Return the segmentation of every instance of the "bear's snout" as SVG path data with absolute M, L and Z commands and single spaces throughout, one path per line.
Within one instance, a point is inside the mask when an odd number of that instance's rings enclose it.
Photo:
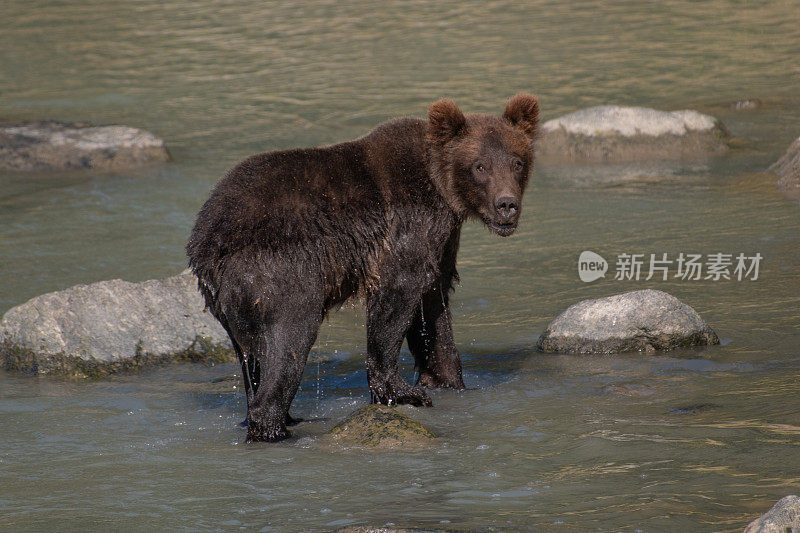
M 519 202 L 515 197 L 509 196 L 503 196 L 495 201 L 495 209 L 498 216 L 497 222 L 504 224 L 510 223 L 515 221 L 519 210 Z
M 519 200 L 514 196 L 505 195 L 500 197 L 494 202 L 495 214 L 484 219 L 485 223 L 497 234 L 504 237 L 511 235 L 516 229 L 520 209 Z

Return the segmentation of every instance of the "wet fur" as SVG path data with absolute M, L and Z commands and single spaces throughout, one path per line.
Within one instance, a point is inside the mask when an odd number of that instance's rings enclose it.
M 287 437 L 288 410 L 298 387 L 309 351 L 326 313 L 355 295 L 364 298 L 367 309 L 367 374 L 373 402 L 431 405 L 423 386 L 462 388 L 461 362 L 452 334 L 449 294 L 457 278 L 456 261 L 462 222 L 470 215 L 492 224 L 494 196 L 504 193 L 522 196 L 532 163 L 532 143 L 538 118 L 538 105 L 531 95 L 518 95 L 509 101 L 504 116 L 464 115 L 447 99 L 431 105 L 428 120 L 407 118 L 386 122 L 361 139 L 325 147 L 264 153 L 250 157 L 231 169 L 217 184 L 199 212 L 186 252 L 209 310 L 226 329 L 242 364 L 248 404 L 248 441 L 277 440 Z M 418 386 L 411 386 L 399 374 L 397 357 L 405 336 L 420 373 Z M 475 161 L 482 158 L 492 164 L 492 172 L 473 177 Z

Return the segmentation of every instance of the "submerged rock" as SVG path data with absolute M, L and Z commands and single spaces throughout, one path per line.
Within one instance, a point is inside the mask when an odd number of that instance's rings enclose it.
M 378 404 L 371 404 L 354 411 L 346 419 L 331 430 L 331 434 L 335 442 L 341 445 L 383 449 L 396 447 L 411 448 L 425 447 L 433 444 L 436 435 L 429 429 L 419 422 L 399 412 L 393 408 Z
M 730 102 L 728 105 L 729 109 L 736 111 L 749 111 L 758 109 L 762 107 L 762 101 L 757 98 L 749 98 Z
M 544 123 L 536 145 L 537 159 L 546 162 L 600 162 L 698 158 L 718 155 L 728 150 L 730 134 L 723 124 L 714 117 L 690 110 L 666 112 L 642 107 L 600 106 L 581 110 Z
M 59 170 L 81 168 L 107 170 L 117 170 L 157 162 L 168 162 L 170 157 L 163 140 L 146 131 L 122 125 L 98 126 L 82 123 L 65 123 L 53 121 L 20 123 L 0 123 L 0 170 L 30 171 L 35 170 Z
M 603 392 L 610 394 L 615 394 L 632 397 L 644 397 L 653 395 L 657 391 L 653 387 L 646 385 L 626 384 L 611 384 L 602 388 Z
M 175 383 L 175 388 L 182 391 L 204 395 L 213 395 L 236 394 L 240 391 L 242 386 L 241 379 L 236 375 L 229 375 L 227 376 L 199 381 L 179 381 Z
M 9 310 L 0 321 L 0 360 L 4 368 L 25 373 L 67 375 L 90 377 L 176 360 L 209 360 L 219 362 L 235 360 L 225 331 L 209 312 L 204 312 L 204 302 L 197 289 L 197 281 L 192 273 L 187 271 L 177 276 L 138 283 L 125 282 L 119 279 L 78 286 L 39 296 Z
M 744 530 L 744 533 L 800 533 L 800 497 L 793 495 L 789 495 L 780 500 L 768 511 L 763 515 L 750 523 Z
M 647 289 L 596 299 L 585 300 L 571 306 L 552 321 L 538 340 L 537 347 L 546 353 L 613 353 L 629 351 L 662 350 L 701 345 L 719 344 L 719 338 L 693 309 L 676 298 L 662 291 Z
M 361 526 L 349 526 L 344 528 L 336 530 L 336 533 L 446 533 L 441 529 L 421 529 L 402 527 L 383 527 Z
M 699 403 L 697 404 L 685 405 L 670 409 L 668 414 L 683 415 L 689 415 L 702 413 L 717 409 L 721 407 L 719 404 L 711 403 Z
M 787 151 L 777 162 L 770 166 L 769 170 L 778 175 L 779 179 L 777 186 L 780 190 L 793 195 L 800 195 L 800 137 L 791 144 Z

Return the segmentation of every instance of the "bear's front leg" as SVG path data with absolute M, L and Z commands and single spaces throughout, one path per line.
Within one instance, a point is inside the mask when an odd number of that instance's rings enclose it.
M 400 375 L 398 363 L 399 352 L 405 335 L 411 323 L 418 299 L 418 297 L 398 289 L 383 289 L 369 296 L 367 304 L 367 375 L 373 403 L 381 403 L 386 405 L 399 404 L 409 404 L 419 406 L 431 406 L 432 402 L 423 388 L 411 385 Z

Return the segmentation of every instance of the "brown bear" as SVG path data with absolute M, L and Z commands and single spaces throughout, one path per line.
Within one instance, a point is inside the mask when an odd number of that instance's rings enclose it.
M 510 236 L 517 227 L 523 194 L 533 162 L 533 143 L 538 123 L 538 101 L 533 95 L 519 94 L 510 99 L 501 118 L 485 114 L 464 115 L 450 99 L 431 104 L 428 119 L 404 118 L 383 123 L 361 139 L 325 147 L 270 152 L 251 156 L 234 167 L 218 182 L 200 211 L 186 251 L 208 308 L 225 328 L 241 363 L 247 399 L 247 441 L 275 441 L 288 437 L 289 409 L 300 382 L 307 357 L 326 313 L 352 297 L 363 297 L 367 312 L 367 376 L 373 402 L 432 405 L 423 387 L 464 388 L 460 357 L 453 338 L 448 296 L 458 278 L 456 260 L 462 223 L 470 217 L 479 219 L 497 235 Z M 399 374 L 398 355 L 405 337 L 420 375 L 414 387 Z

